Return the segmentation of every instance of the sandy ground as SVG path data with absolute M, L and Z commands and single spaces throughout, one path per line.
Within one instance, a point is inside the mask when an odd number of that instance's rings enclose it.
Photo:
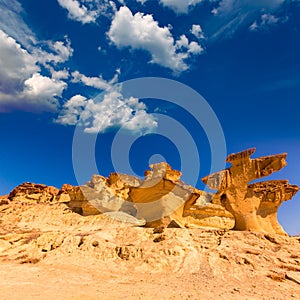
M 186 299 L 300 299 L 300 237 L 288 237 L 258 233 L 193 229 L 166 229 L 156 232 L 149 228 L 132 227 L 98 216 L 83 217 L 72 212 L 63 204 L 51 205 L 16 204 L 0 205 L 0 299 Z

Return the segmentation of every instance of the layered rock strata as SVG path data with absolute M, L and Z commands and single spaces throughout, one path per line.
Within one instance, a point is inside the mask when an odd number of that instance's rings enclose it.
M 267 176 L 283 168 L 286 164 L 286 153 L 251 159 L 250 157 L 256 150 L 253 148 L 228 156 L 227 160 L 232 166 L 224 170 L 210 175 L 202 179 L 210 189 L 217 190 L 214 195 L 197 189 L 181 181 L 181 172 L 173 169 L 166 162 L 150 165 L 150 170 L 146 170 L 144 180 L 124 174 L 113 173 L 107 178 L 100 175 L 94 175 L 89 182 L 82 186 L 63 185 L 61 190 L 41 184 L 25 183 L 17 187 L 7 196 L 0 198 L 1 203 L 6 204 L 10 201 L 36 203 L 64 202 L 75 212 L 84 216 L 104 214 L 112 218 L 140 226 L 157 227 L 161 225 L 166 227 L 231 229 L 247 231 L 254 231 L 268 233 L 285 234 L 277 219 L 277 211 L 282 202 L 291 199 L 299 190 L 298 186 L 289 184 L 288 180 L 274 180 L 249 184 L 253 180 Z

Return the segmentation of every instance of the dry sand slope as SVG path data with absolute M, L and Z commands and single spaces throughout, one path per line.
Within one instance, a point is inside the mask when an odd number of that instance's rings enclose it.
M 290 237 L 257 233 L 230 231 L 170 228 L 165 229 L 159 228 L 154 229 L 130 226 L 101 215 L 84 217 L 73 212 L 64 204 L 60 203 L 49 204 L 45 203 L 35 204 L 11 202 L 0 206 L 0 285 L 0 299 L 188 299 L 300 299 L 300 237 Z

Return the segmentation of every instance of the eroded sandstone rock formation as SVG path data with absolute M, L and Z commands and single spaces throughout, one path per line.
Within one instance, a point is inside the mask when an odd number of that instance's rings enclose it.
M 250 157 L 255 151 L 255 147 L 238 153 L 229 155 L 227 159 L 232 165 L 231 167 L 218 173 L 212 174 L 202 179 L 211 189 L 217 190 L 217 192 L 213 197 L 213 202 L 223 205 L 228 211 L 232 213 L 235 219 L 235 224 L 234 229 L 241 230 L 264 232 L 282 234 L 286 234 L 277 221 L 277 211 L 282 202 L 290 199 L 296 194 L 299 189 L 297 185 L 291 185 L 286 181 L 269 181 L 251 184 L 249 182 L 269 175 L 283 168 L 286 164 L 287 153 L 251 159 Z
M 146 170 L 144 180 L 124 174 L 113 173 L 107 178 L 100 175 L 94 175 L 91 181 L 82 186 L 73 186 L 66 184 L 60 190 L 40 184 L 24 183 L 13 190 L 3 201 L 15 201 L 43 203 L 48 202 L 64 202 L 75 212 L 84 216 L 104 214 L 120 221 L 140 226 L 156 227 L 160 225 L 171 227 L 230 229 L 270 233 L 285 234 L 277 219 L 277 211 L 282 202 L 291 199 L 299 189 L 296 185 L 291 185 L 285 180 L 274 180 L 249 184 L 253 180 L 267 176 L 274 172 L 278 171 L 286 165 L 286 154 L 281 154 L 251 159 L 250 156 L 255 152 L 254 148 L 237 153 L 229 155 L 227 160 L 232 166 L 224 170 L 206 177 L 202 179 L 209 188 L 218 191 L 214 194 L 207 193 L 186 184 L 180 180 L 182 173 L 174 170 L 166 162 L 150 165 L 150 170 Z
M 220 205 L 215 205 L 214 213 L 212 215 L 210 203 L 211 201 L 211 196 L 203 191 L 197 189 L 182 182 L 180 179 L 182 175 L 180 171 L 174 170 L 166 163 L 159 163 L 150 166 L 151 170 L 145 171 L 145 180 L 139 185 L 130 189 L 128 200 L 134 203 L 137 208 L 137 216 L 145 218 L 148 226 L 153 227 L 163 224 L 168 226 L 176 224 L 180 227 L 206 227 L 228 229 L 232 228 L 234 224 L 233 216 Z
M 109 214 L 112 216 L 111 212 L 119 212 L 119 216 L 114 213 L 114 218 L 125 217 L 121 213 L 126 213 L 134 217 L 144 225 L 143 219 L 149 227 L 155 227 L 164 224 L 165 226 L 190 227 L 205 227 L 229 229 L 234 226 L 234 217 L 220 205 L 214 204 L 210 204 L 211 200 L 211 195 L 185 184 L 180 180 L 181 172 L 174 170 L 166 163 L 160 163 L 149 166 L 152 169 L 145 172 L 145 179 L 141 180 L 133 176 L 123 174 L 113 173 L 107 178 L 100 175 L 94 175 L 89 183 L 83 186 L 75 187 L 68 185 L 63 186 L 57 197 L 62 202 L 67 202 L 69 206 L 74 211 L 83 215 L 93 215 L 101 213 Z
M 12 190 L 8 196 L 7 199 L 17 201 L 21 200 L 23 202 L 48 202 L 57 201 L 56 197 L 60 190 L 52 186 L 47 186 L 43 184 L 37 184 L 26 182 L 25 182 Z

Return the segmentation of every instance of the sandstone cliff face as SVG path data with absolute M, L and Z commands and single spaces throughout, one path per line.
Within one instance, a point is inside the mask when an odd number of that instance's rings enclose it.
M 166 227 L 231 229 L 269 233 L 286 234 L 277 220 L 277 211 L 282 202 L 291 199 L 299 189 L 296 185 L 291 185 L 285 180 L 275 180 L 249 184 L 253 180 L 267 176 L 274 172 L 279 170 L 286 165 L 286 154 L 275 155 L 251 159 L 250 156 L 255 152 L 254 148 L 237 153 L 229 155 L 226 161 L 232 164 L 230 168 L 208 176 L 202 179 L 208 187 L 217 191 L 215 194 L 209 194 L 186 184 L 180 180 L 182 173 L 174 170 L 166 162 L 150 165 L 150 170 L 145 171 L 145 176 L 144 180 L 124 174 L 113 173 L 107 178 L 95 174 L 85 186 L 73 186 L 66 184 L 60 190 L 40 184 L 24 183 L 16 188 L 4 199 L 0 200 L 5 204 L 10 201 L 34 202 L 38 203 L 53 202 L 64 202 L 75 212 L 85 216 L 103 214 L 119 220 L 140 226 L 157 227 L 161 225 Z

